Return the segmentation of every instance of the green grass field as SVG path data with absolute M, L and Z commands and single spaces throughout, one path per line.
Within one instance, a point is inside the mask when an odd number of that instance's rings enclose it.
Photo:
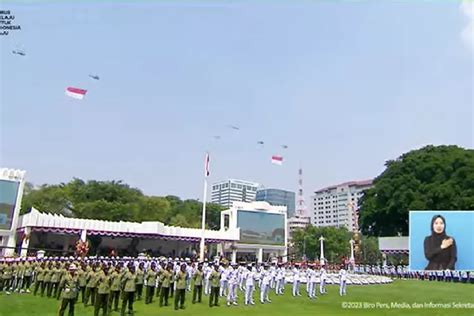
M 342 308 L 343 302 L 352 302 L 353 307 L 357 307 L 358 302 L 363 303 L 381 304 L 394 302 L 401 303 L 405 302 L 410 305 L 414 303 L 470 303 L 474 305 L 474 285 L 406 280 L 397 280 L 390 285 L 348 286 L 347 296 L 339 297 L 337 286 L 328 286 L 328 294 L 316 300 L 310 300 L 304 296 L 295 298 L 290 295 L 291 286 L 287 284 L 285 296 L 276 296 L 272 293 L 270 297 L 273 303 L 263 305 L 259 304 L 249 307 L 242 305 L 243 294 L 239 293 L 239 306 L 227 307 L 224 300 L 220 300 L 220 307 L 208 308 L 208 297 L 204 297 L 204 303 L 191 305 L 189 291 L 186 295 L 186 310 L 174 311 L 173 306 L 160 308 L 156 301 L 150 305 L 145 305 L 143 301 L 136 302 L 134 306 L 136 316 L 161 315 L 193 316 L 252 315 L 264 316 L 333 315 L 444 315 L 470 315 L 474 315 L 474 309 L 438 308 L 403 309 L 397 308 L 388 309 L 375 307 L 369 308 Z M 9 296 L 0 294 L 0 316 L 14 316 L 57 315 L 58 307 L 60 302 L 55 299 L 35 297 L 31 294 L 13 294 Z M 93 315 L 93 308 L 89 306 L 86 310 L 81 304 L 77 304 L 75 316 Z M 120 314 L 112 311 L 111 316 L 117 316 Z M 301 294 L 306 293 L 302 288 Z

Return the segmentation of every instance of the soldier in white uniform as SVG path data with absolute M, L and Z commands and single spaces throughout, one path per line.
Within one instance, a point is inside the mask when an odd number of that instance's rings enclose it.
M 227 306 L 235 305 L 239 305 L 237 303 L 237 288 L 238 284 L 237 275 L 238 271 L 237 270 L 232 268 L 232 270 L 229 270 L 227 275 L 228 281 L 228 287 L 227 302 Z
M 268 295 L 270 289 L 271 273 L 268 269 L 268 266 L 265 266 L 265 267 L 261 274 L 261 280 L 260 297 L 260 301 L 263 305 L 266 302 L 272 303 L 268 296 Z
M 252 271 L 252 267 L 253 266 L 249 265 L 245 274 L 246 278 L 245 279 L 245 287 L 246 285 L 245 292 L 245 305 L 255 305 L 253 298 L 253 293 L 255 284 L 255 280 L 256 276 L 254 271 Z
M 339 272 L 339 277 L 340 287 L 340 291 L 339 289 L 340 296 L 346 295 L 346 281 L 347 273 L 343 266 L 341 266 L 341 268 Z
M 220 284 L 220 295 L 221 297 L 225 295 L 227 295 L 228 285 L 228 274 L 230 266 L 227 268 L 226 268 L 222 266 L 219 268 L 221 273 Z
M 317 298 L 316 295 L 316 291 L 317 273 L 314 268 L 315 267 L 311 267 L 307 270 L 309 271 L 308 274 L 307 282 L 309 283 L 309 292 L 308 294 L 310 299 L 314 299 Z
M 210 276 L 213 270 L 211 266 L 207 263 L 205 263 L 204 272 L 204 286 L 205 284 L 204 291 L 205 295 L 209 295 L 211 291 L 211 287 Z
M 320 294 L 326 294 L 326 283 L 327 275 L 326 271 L 324 267 L 324 265 L 322 265 L 320 271 Z
M 293 272 L 293 293 L 292 293 L 294 297 L 299 296 L 301 296 L 299 288 L 300 288 L 300 270 L 295 266 L 294 265 Z

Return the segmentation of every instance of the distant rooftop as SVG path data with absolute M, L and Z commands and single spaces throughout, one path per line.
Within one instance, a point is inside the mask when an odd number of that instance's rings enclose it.
M 356 181 L 351 181 L 343 183 L 337 185 L 329 186 L 319 190 L 315 191 L 315 193 L 319 193 L 330 190 L 335 189 L 338 187 L 345 186 L 365 186 L 372 185 L 373 181 L 371 178 L 370 180 Z

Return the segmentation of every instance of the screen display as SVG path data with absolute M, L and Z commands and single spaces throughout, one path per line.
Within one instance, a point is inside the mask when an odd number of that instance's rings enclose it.
M 13 218 L 15 206 L 17 198 L 18 190 L 19 186 L 19 182 L 10 181 L 4 180 L 0 180 L 0 230 L 10 230 L 12 225 Z
M 240 229 L 240 243 L 253 244 L 279 245 L 284 246 L 285 244 L 285 219 L 283 214 L 270 214 L 262 212 L 239 210 L 237 217 L 237 225 Z

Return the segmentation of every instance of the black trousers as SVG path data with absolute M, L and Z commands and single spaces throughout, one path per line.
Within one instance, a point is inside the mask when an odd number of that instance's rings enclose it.
M 179 308 L 184 309 L 185 295 L 186 289 L 176 289 L 175 294 L 174 302 L 174 306 L 175 310 L 178 310 Z
M 38 281 L 35 282 L 33 294 L 36 296 L 37 294 L 38 289 L 43 288 L 43 283 L 42 279 L 41 281 L 36 280 Z
M 108 311 L 108 300 L 109 294 L 99 294 L 99 292 L 96 296 L 96 298 L 94 310 L 94 316 L 98 316 L 99 314 L 100 309 L 102 308 L 102 315 L 105 316 L 107 315 Z
M 149 304 L 152 303 L 153 298 L 155 290 L 155 287 L 153 286 L 147 286 L 146 289 L 146 293 L 145 304 Z
M 193 291 L 193 297 L 192 302 L 193 304 L 196 303 L 196 297 L 198 303 L 201 303 L 202 297 L 202 285 L 195 285 Z
M 84 303 L 85 299 L 85 295 L 86 287 L 84 286 L 80 286 L 79 288 L 79 292 L 76 299 L 76 301 L 77 301 L 79 297 L 79 293 L 81 294 L 81 303 Z
M 89 302 L 89 298 L 91 298 L 91 304 L 94 305 L 95 305 L 96 292 L 96 288 L 86 287 L 85 297 L 84 304 L 86 306 L 87 306 Z
M 159 304 L 160 307 L 164 305 L 164 306 L 168 306 L 168 301 L 170 288 L 168 287 L 161 287 L 160 295 L 160 299 Z
M 59 311 L 59 316 L 63 316 L 66 309 L 69 304 L 69 311 L 68 315 L 70 316 L 74 316 L 74 312 L 75 298 L 71 299 L 62 299 L 61 305 Z
M 218 306 L 218 302 L 219 296 L 220 287 L 211 287 L 211 290 L 209 304 L 210 307 L 217 306 Z
M 170 288 L 169 297 L 172 298 L 173 298 L 174 290 L 174 282 L 171 282 L 169 288 Z
M 11 280 L 13 279 L 0 279 L 0 291 L 8 291 L 11 285 Z
M 136 290 L 137 296 L 137 300 L 141 300 L 143 291 L 143 284 L 136 284 Z
M 118 306 L 120 295 L 120 291 L 111 291 L 110 295 L 109 296 L 109 311 L 112 310 L 112 304 L 114 308 L 113 310 L 116 311 L 118 311 Z
M 57 296 L 59 287 L 59 282 L 55 282 L 53 283 L 52 281 L 51 285 L 51 289 L 50 294 L 48 297 L 52 295 L 53 297 L 53 298 Z
M 127 302 L 128 304 L 128 310 L 129 312 L 133 312 L 133 305 L 135 296 L 135 292 L 123 292 L 122 302 L 121 315 L 124 316 L 125 314 L 125 310 L 127 306 Z
M 24 276 L 23 281 L 23 288 L 25 289 L 29 289 L 31 285 L 32 281 L 32 276 Z
M 160 297 L 161 287 L 161 283 L 158 283 L 158 285 L 156 291 L 156 297 L 160 298 L 158 297 Z

